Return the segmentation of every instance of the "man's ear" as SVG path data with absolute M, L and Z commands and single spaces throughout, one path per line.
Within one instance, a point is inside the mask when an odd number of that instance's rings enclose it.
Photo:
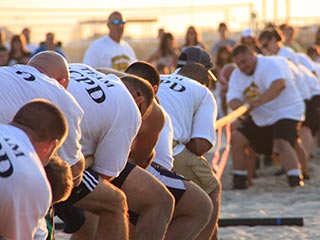
M 59 80 L 58 79 L 59 84 L 65 88 L 66 90 L 68 86 L 68 81 L 64 78 Z
M 139 96 L 135 98 L 135 101 L 137 105 L 138 105 L 144 102 L 144 96 Z

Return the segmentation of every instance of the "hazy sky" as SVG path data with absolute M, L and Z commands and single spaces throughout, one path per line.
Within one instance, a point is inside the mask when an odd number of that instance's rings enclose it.
M 133 19 L 137 18 L 144 19 L 154 18 L 157 19 L 157 23 L 153 25 L 154 30 L 149 27 L 145 28 L 128 28 L 126 33 L 132 33 L 148 32 L 154 36 L 158 27 L 164 27 L 168 30 L 180 34 L 184 32 L 187 25 L 192 24 L 201 28 L 215 27 L 221 21 L 229 21 L 231 29 L 236 30 L 240 28 L 247 27 L 246 23 L 250 20 L 250 9 L 247 7 L 251 4 L 253 11 L 257 13 L 257 21 L 272 21 L 274 17 L 279 18 L 283 22 L 286 16 L 286 3 L 290 3 L 290 17 L 304 17 L 302 20 L 306 22 L 308 16 L 314 17 L 319 16 L 320 0 L 173 0 L 87 0 L 0 0 L 0 14 L 2 18 L 0 23 L 0 27 L 8 27 L 11 31 L 16 32 L 26 25 L 32 26 L 35 40 L 38 40 L 44 33 L 49 28 L 58 33 L 59 37 L 65 40 L 69 39 L 73 33 L 70 27 L 75 25 L 78 21 L 84 21 L 94 19 L 102 19 L 106 18 L 108 14 L 114 10 L 118 10 L 123 11 L 124 15 L 129 19 Z M 224 4 L 240 4 L 246 3 L 244 8 L 234 8 L 227 12 L 225 11 L 226 7 L 220 7 Z M 201 5 L 212 5 L 204 10 L 200 10 L 195 7 Z M 69 8 L 66 10 L 60 11 L 50 11 L 50 8 Z M 277 3 L 278 9 L 278 14 L 274 13 L 274 3 Z M 183 10 L 170 8 L 172 6 L 184 6 Z M 42 9 L 33 11 L 32 8 L 49 8 L 48 11 Z M 154 7 L 146 12 L 143 7 Z M 95 10 L 91 12 L 84 10 L 88 8 Z M 261 8 L 264 2 L 265 9 Z M 139 10 L 134 10 L 131 8 L 139 8 Z M 30 8 L 30 10 L 25 11 L 25 8 Z M 72 11 L 72 9 L 78 9 L 78 11 Z M 108 31 L 104 27 L 102 31 Z

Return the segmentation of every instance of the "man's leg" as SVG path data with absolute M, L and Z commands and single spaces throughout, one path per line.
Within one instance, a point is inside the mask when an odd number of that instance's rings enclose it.
M 278 153 L 280 160 L 286 171 L 290 187 L 300 186 L 304 185 L 302 178 L 301 171 L 299 165 L 299 161 L 298 156 L 294 148 L 297 141 L 297 130 L 299 122 L 294 120 L 286 119 L 282 119 L 277 122 L 272 126 L 273 140 L 273 152 Z
M 182 175 L 188 179 L 192 181 L 202 188 L 209 196 L 213 205 L 213 211 L 210 219 L 207 225 L 200 233 L 197 239 L 218 239 L 214 234 L 217 230 L 217 224 L 220 206 L 220 196 L 221 190 L 220 183 L 216 177 L 213 171 L 207 161 L 204 157 L 199 157 L 194 154 L 185 147 L 185 150 L 174 157 L 174 168 L 173 170 Z
M 128 228 L 127 207 L 125 194 L 119 189 L 114 186 L 109 182 L 99 177 L 99 182 L 95 189 L 85 197 L 74 204 L 74 206 L 90 212 L 86 221 L 79 231 L 73 234 L 73 239 L 83 239 L 87 240 L 92 239 L 104 239 L 108 238 L 117 239 L 128 239 Z M 95 217 L 92 213 L 96 214 Z
M 135 239 L 139 240 L 152 239 L 152 240 L 163 239 L 167 230 L 170 221 L 172 217 L 174 205 L 174 201 L 173 197 L 163 184 L 149 173 L 140 167 L 136 166 L 130 171 L 121 188 L 126 195 L 129 209 L 139 216 L 135 228 Z
M 177 174 L 166 169 L 157 164 L 152 163 L 152 165 L 146 170 L 149 172 L 163 183 L 173 195 L 175 198 L 175 205 L 174 214 L 167 231 L 166 235 L 166 239 L 195 239 L 202 230 L 207 224 L 212 214 L 213 207 L 209 197 L 201 188 L 194 183 L 185 179 Z

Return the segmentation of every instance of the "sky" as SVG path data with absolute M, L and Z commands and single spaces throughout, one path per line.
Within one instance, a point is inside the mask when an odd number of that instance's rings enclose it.
M 156 28 L 164 26 L 169 30 L 180 34 L 185 30 L 186 26 L 192 24 L 204 28 L 215 28 L 219 21 L 230 21 L 231 28 L 235 30 L 245 27 L 249 27 L 247 23 L 250 19 L 250 10 L 254 11 L 257 15 L 257 20 L 261 20 L 263 16 L 267 19 L 274 19 L 272 17 L 285 18 L 286 13 L 285 9 L 286 3 L 290 2 L 290 17 L 320 16 L 319 12 L 320 6 L 320 1 L 316 0 L 200 0 L 134 0 L 85 0 L 0 0 L 0 12 L 1 18 L 0 27 L 8 27 L 11 31 L 15 32 L 27 25 L 31 26 L 34 30 L 37 42 L 43 32 L 47 31 L 48 27 L 57 32 L 62 40 L 67 41 L 71 38 L 75 38 L 78 22 L 93 19 L 105 19 L 110 12 L 114 10 L 119 10 L 124 12 L 129 19 L 135 18 L 156 19 L 157 23 L 149 26 L 142 27 L 131 25 L 126 33 L 139 35 L 147 33 L 156 35 Z M 221 5 L 244 4 L 244 7 L 236 7 L 226 11 Z M 277 3 L 278 11 L 279 12 L 275 13 L 274 3 Z M 211 5 L 211 8 L 198 8 L 200 5 L 207 6 Z M 179 11 L 177 5 L 181 7 L 180 12 L 176 14 L 174 11 Z M 60 11 L 54 10 L 61 8 L 65 9 Z M 85 30 L 81 30 L 81 34 L 85 34 Z M 36 8 L 45 8 L 37 11 Z M 150 8 L 144 12 L 144 8 Z M 94 8 L 94 12 L 89 10 Z M 262 8 L 264 2 L 265 8 Z M 304 17 L 302 20 L 307 21 Z

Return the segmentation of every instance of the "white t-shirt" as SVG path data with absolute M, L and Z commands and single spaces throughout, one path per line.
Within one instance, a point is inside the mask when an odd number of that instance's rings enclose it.
M 40 221 L 44 218 L 48 210 L 52 200 L 51 189 L 41 162 L 27 135 L 21 130 L 13 126 L 5 125 L 0 124 L 0 158 L 1 156 L 0 166 L 0 235 L 7 239 L 21 239 L 32 240 Z
M 81 125 L 82 136 L 81 141 L 84 156 L 94 155 L 95 160 L 93 169 L 99 173 L 104 175 L 117 177 L 124 167 L 127 161 L 130 147 L 133 139 L 136 135 L 140 127 L 141 121 L 141 116 L 138 108 L 134 100 L 126 87 L 119 78 L 114 75 L 105 75 L 99 72 L 87 65 L 81 64 L 69 64 L 70 74 L 70 82 L 68 88 L 70 92 L 77 100 L 84 111 L 84 116 Z
M 304 65 L 310 72 L 314 72 L 318 71 L 316 69 L 315 63 L 313 62 L 309 56 L 304 53 L 296 53 L 296 58 L 297 56 L 298 63 Z
M 282 56 L 278 56 L 278 58 L 283 59 L 284 68 L 289 68 L 290 72 L 291 73 L 298 90 L 303 100 L 310 100 L 312 96 L 311 95 L 310 86 L 309 88 L 308 82 L 306 78 L 306 75 L 299 69 L 297 65 L 296 65 L 291 61 Z
M 258 55 L 257 58 L 257 64 L 253 75 L 249 76 L 240 71 L 237 67 L 230 76 L 229 87 L 227 94 L 227 103 L 234 99 L 238 99 L 241 101 L 245 101 L 244 94 L 253 83 L 261 95 L 269 88 L 273 81 L 280 79 L 286 79 L 286 87 L 276 98 L 253 109 L 250 113 L 254 122 L 259 126 L 264 126 L 271 125 L 281 119 L 290 119 L 300 121 L 304 120 L 304 103 L 296 87 L 288 68 L 284 68 L 283 60 L 277 57 L 269 56 L 269 57 Z M 278 62 L 282 60 L 282 63 Z
M 82 118 L 83 112 L 76 100 L 54 79 L 50 78 L 46 75 L 41 73 L 33 67 L 25 65 L 17 65 L 10 67 L 0 67 L 0 102 L 0 123 L 7 124 L 12 120 L 17 110 L 29 101 L 38 98 L 43 98 L 52 102 L 60 108 L 66 117 L 68 125 L 68 135 L 64 143 L 58 151 L 59 156 L 71 166 L 78 162 L 83 157 L 81 151 L 80 139 L 81 135 L 80 130 L 80 122 Z
M 193 138 L 204 138 L 214 145 L 215 141 L 215 122 L 217 115 L 217 105 L 213 95 L 206 87 L 191 79 L 175 73 L 168 75 L 160 75 L 161 83 L 157 95 L 160 101 L 161 106 L 165 109 L 171 118 L 174 131 L 174 140 L 178 142 L 178 144 L 174 149 L 173 155 L 180 153 L 185 148 L 185 144 L 189 142 Z
M 171 119 L 167 112 L 161 107 L 165 115 L 165 123 L 163 129 L 161 130 L 159 138 L 157 143 L 155 147 L 155 151 L 156 153 L 155 157 L 152 161 L 170 170 L 173 168 L 173 159 L 174 161 L 173 154 L 172 146 L 173 140 L 173 128 Z
M 297 65 L 298 69 L 304 74 L 306 83 L 307 83 L 310 90 L 311 95 L 312 97 L 318 95 L 320 95 L 320 81 L 319 77 L 318 77 L 311 72 L 305 65 L 299 64 Z
M 115 69 L 120 71 L 124 71 L 131 63 L 137 60 L 134 52 L 130 45 L 126 42 L 122 40 L 118 43 L 111 39 L 110 36 L 105 36 L 98 39 L 91 44 L 87 50 L 83 59 L 83 63 L 87 64 L 93 67 L 107 67 Z
M 278 51 L 276 55 L 285 57 L 286 58 L 293 62 L 293 63 L 297 65 L 299 62 L 296 54 L 291 48 L 284 46 L 282 47 L 281 47 L 279 51 Z

